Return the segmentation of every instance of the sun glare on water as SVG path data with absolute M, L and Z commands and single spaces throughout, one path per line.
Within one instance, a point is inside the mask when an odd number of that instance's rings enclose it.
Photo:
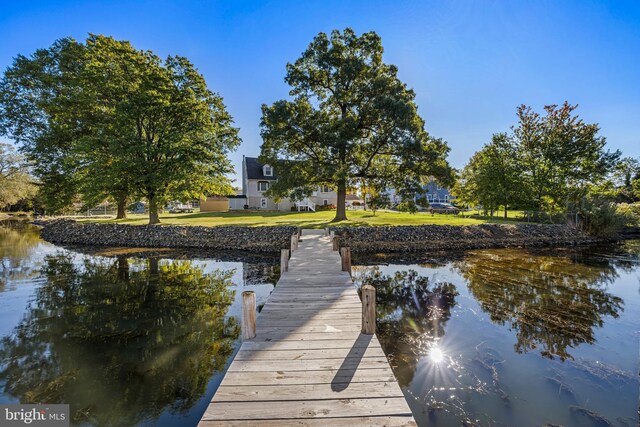
M 440 348 L 436 346 L 435 346 L 430 349 L 429 354 L 429 358 L 432 362 L 437 364 L 438 363 L 442 362 L 444 359 L 444 354 Z

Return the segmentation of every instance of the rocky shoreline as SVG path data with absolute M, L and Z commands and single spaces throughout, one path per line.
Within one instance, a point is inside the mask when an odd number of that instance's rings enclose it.
M 340 246 L 349 246 L 354 253 L 364 253 L 433 252 L 454 251 L 473 249 L 512 247 L 568 246 L 602 242 L 603 239 L 587 235 L 567 225 L 523 224 L 482 224 L 465 226 L 427 225 L 419 226 L 388 226 L 371 228 L 357 227 L 335 227 L 331 228 L 340 241 Z
M 41 234 L 42 239 L 51 243 L 67 245 L 86 245 L 115 247 L 168 248 L 193 248 L 209 250 L 224 250 L 262 252 L 280 252 L 281 248 L 290 248 L 291 236 L 298 231 L 298 227 L 288 226 L 257 227 L 222 226 L 218 227 L 190 226 L 129 225 L 117 224 L 82 223 L 67 219 L 48 221 L 33 221 L 34 224 L 42 227 Z
M 519 224 L 483 224 L 468 226 L 445 226 L 441 225 L 366 227 L 330 227 L 338 238 L 341 246 L 350 246 L 353 253 L 401 253 L 460 251 L 470 249 L 513 247 L 570 246 L 603 242 L 603 239 L 587 235 L 565 225 Z M 42 227 L 41 236 L 44 240 L 58 244 L 121 247 L 195 248 L 209 250 L 233 250 L 263 253 L 275 253 L 290 247 L 291 235 L 298 232 L 298 227 L 289 226 L 250 227 L 228 226 L 211 227 L 199 226 L 139 226 L 115 224 L 81 223 L 69 219 L 48 221 L 33 221 Z

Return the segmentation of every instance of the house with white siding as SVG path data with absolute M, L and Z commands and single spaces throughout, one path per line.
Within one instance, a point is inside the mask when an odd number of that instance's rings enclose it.
M 284 198 L 277 201 L 272 198 L 263 195 L 277 179 L 277 174 L 273 167 L 259 163 L 257 158 L 243 156 L 242 169 L 242 192 L 246 199 L 247 209 L 276 210 L 282 211 L 301 210 L 308 210 L 315 211 L 318 205 L 323 205 L 328 206 L 337 204 L 337 194 L 330 186 L 320 186 L 313 192 L 311 196 L 301 201 L 294 202 L 287 198 Z

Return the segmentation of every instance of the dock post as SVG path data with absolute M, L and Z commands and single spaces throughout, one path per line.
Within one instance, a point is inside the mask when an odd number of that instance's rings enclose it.
M 297 234 L 293 234 L 291 237 L 291 249 L 290 247 L 291 252 L 292 252 L 297 249 Z
M 341 249 L 340 247 L 340 252 L 342 263 L 342 271 L 346 271 L 347 272 L 351 275 L 351 251 L 350 247 L 342 247 Z
M 281 274 L 288 271 L 288 265 L 290 250 L 288 249 L 282 249 L 281 252 L 281 258 L 280 267 Z
M 253 339 L 256 335 L 256 299 L 255 292 L 251 291 L 244 291 L 242 294 L 242 322 L 241 326 L 243 339 Z
M 363 285 L 361 289 L 362 305 L 362 326 L 361 333 L 367 335 L 371 335 L 375 334 L 376 328 L 376 310 L 375 306 L 376 298 L 376 291 L 374 285 Z

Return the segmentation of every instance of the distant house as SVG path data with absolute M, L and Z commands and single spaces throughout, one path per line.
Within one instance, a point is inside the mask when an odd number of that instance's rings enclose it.
M 242 169 L 242 192 L 246 199 L 246 204 L 249 209 L 259 209 L 270 210 L 289 211 L 293 209 L 298 210 L 310 210 L 315 211 L 317 205 L 337 205 L 337 194 L 330 186 L 320 186 L 313 192 L 311 196 L 301 201 L 294 202 L 287 198 L 284 198 L 277 201 L 272 198 L 263 195 L 277 179 L 277 175 L 273 167 L 259 163 L 257 158 L 243 156 Z
M 427 201 L 430 203 L 451 203 L 455 198 L 450 193 L 449 189 L 441 186 L 434 180 L 432 180 L 424 186 L 426 193 Z
M 423 186 L 426 198 L 429 203 L 450 203 L 454 201 L 455 197 L 451 195 L 450 191 L 447 187 L 442 187 L 433 179 L 432 179 Z M 393 205 L 402 202 L 401 197 L 394 188 L 390 188 L 385 191 Z
M 347 207 L 350 208 L 357 208 L 361 206 L 364 206 L 364 200 L 360 197 L 354 194 L 347 194 L 345 198 L 345 202 Z

